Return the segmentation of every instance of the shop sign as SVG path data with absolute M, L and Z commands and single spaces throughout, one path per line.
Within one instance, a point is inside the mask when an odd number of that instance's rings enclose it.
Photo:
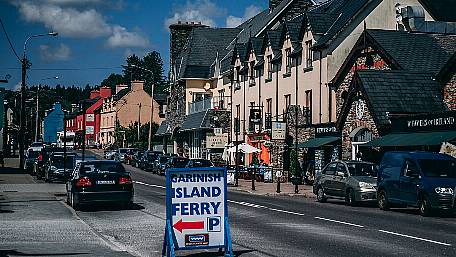
M 226 147 L 224 146 L 228 144 L 228 134 L 226 133 L 224 133 L 220 135 L 208 136 L 206 138 L 206 148 L 211 149 L 222 149 Z
M 166 216 L 165 239 L 163 246 L 162 256 L 175 256 L 174 250 L 184 250 L 217 248 L 224 248 L 225 252 L 225 256 L 233 256 L 229 229 L 227 209 L 227 174 L 224 168 L 193 168 L 191 169 L 169 169 L 166 173 Z
M 286 123 L 284 122 L 277 122 L 273 121 L 272 124 L 272 140 L 285 140 L 286 138 Z
M 396 118 L 391 116 L 392 128 L 393 132 L 398 132 L 421 131 L 427 131 L 450 130 L 456 128 L 456 112 L 452 111 L 438 114 L 420 115 L 416 115 Z
M 89 135 L 93 135 L 94 133 L 94 126 L 86 126 L 86 134 Z
M 336 126 L 335 123 L 327 123 L 325 124 L 320 124 L 315 127 L 315 137 L 332 136 L 340 136 L 340 135 Z
M 94 114 L 86 114 L 86 122 L 94 122 L 95 119 Z
M 221 128 L 214 128 L 214 134 L 217 136 L 219 136 L 223 134 L 223 129 Z

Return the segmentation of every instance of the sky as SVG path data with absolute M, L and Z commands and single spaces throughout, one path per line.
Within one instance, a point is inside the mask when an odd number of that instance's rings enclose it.
M 140 56 L 152 51 L 158 51 L 162 56 L 167 72 L 169 64 L 169 25 L 178 21 L 199 21 L 212 27 L 234 27 L 268 7 L 268 0 L 99 0 L 0 0 L 0 15 L 13 47 L 22 59 L 24 43 L 29 36 L 55 31 L 59 33 L 57 37 L 48 36 L 32 38 L 27 44 L 26 55 L 32 64 L 27 74 L 27 85 L 41 84 L 71 86 L 97 85 L 111 73 L 121 73 L 125 58 L 133 53 Z M 3 31 L 0 26 L 0 79 L 11 76 L 7 84 L 0 83 L 0 87 L 16 90 L 20 87 L 21 73 L 21 64 L 11 48 Z

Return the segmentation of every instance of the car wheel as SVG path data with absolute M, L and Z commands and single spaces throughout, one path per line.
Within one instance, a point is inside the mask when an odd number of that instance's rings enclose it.
M 423 196 L 420 203 L 420 207 L 419 211 L 421 215 L 427 217 L 427 216 L 431 216 L 432 212 L 432 209 L 430 205 L 429 198 L 427 196 Z
M 378 204 L 380 209 L 385 211 L 388 210 L 389 210 L 389 204 L 387 199 L 386 192 L 384 190 L 380 190 L 378 194 Z
M 79 203 L 76 202 L 74 195 L 74 193 L 71 193 L 71 204 L 72 208 L 76 211 L 80 209 L 80 207 Z
M 324 201 L 325 203 L 327 199 L 325 195 L 323 187 L 320 186 L 317 190 L 317 201 L 323 203 Z
M 355 206 L 356 204 L 355 196 L 354 194 L 354 190 L 350 188 L 350 189 L 347 190 L 345 198 L 345 202 L 350 206 Z

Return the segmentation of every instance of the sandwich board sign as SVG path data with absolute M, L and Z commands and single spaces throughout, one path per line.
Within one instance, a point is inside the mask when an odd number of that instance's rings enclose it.
M 218 248 L 219 250 L 224 249 L 226 256 L 233 256 L 231 240 L 228 220 L 227 205 L 227 173 L 225 168 L 187 168 L 183 169 L 170 169 L 166 170 L 166 222 L 162 256 L 175 257 L 174 250 L 185 250 Z

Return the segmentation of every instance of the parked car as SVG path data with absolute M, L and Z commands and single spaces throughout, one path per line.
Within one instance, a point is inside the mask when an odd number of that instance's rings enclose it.
M 157 174 L 161 175 L 165 174 L 166 166 L 167 163 L 170 157 L 171 156 L 161 155 L 157 159 L 154 164 L 153 172 Z
M 214 167 L 214 165 L 210 160 L 204 159 L 190 159 L 187 164 L 186 167 L 187 168 L 195 168 L 210 167 Z
M 158 153 L 151 151 L 145 151 L 141 159 L 140 166 L 140 168 L 144 170 L 145 171 L 153 171 L 155 161 L 158 159 L 159 155 Z
M 134 153 L 130 162 L 131 165 L 135 167 L 139 168 L 141 160 L 145 152 L 144 150 L 139 150 Z
M 131 162 L 133 158 L 133 156 L 138 150 L 139 152 L 139 149 L 131 148 L 130 148 L 124 156 L 124 158 L 123 162 L 127 164 L 131 165 Z
M 166 169 L 175 168 L 185 168 L 190 159 L 182 157 L 176 157 L 174 156 L 169 158 L 165 166 L 165 172 L 166 174 Z
M 379 169 L 378 184 L 378 202 L 380 209 L 387 210 L 394 205 L 401 206 L 405 206 L 418 207 L 421 215 L 426 216 L 431 215 L 434 210 L 455 211 L 456 169 L 456 159 L 448 155 L 438 153 L 424 152 L 386 152 L 382 160 Z
M 111 160 L 113 160 L 115 156 L 116 152 L 116 150 L 108 150 L 104 151 L 104 159 Z
M 39 156 L 40 151 L 36 151 L 32 149 L 28 149 L 25 156 L 24 169 L 27 173 L 28 172 L 32 173 L 34 166 L 35 161 Z
M 130 148 L 119 148 L 118 150 L 117 148 L 114 158 L 114 160 L 121 162 L 124 162 L 125 159 L 125 155 L 128 153 L 129 149 Z
M 77 164 L 70 179 L 66 184 L 67 201 L 75 210 L 79 209 L 82 205 L 87 205 L 95 203 L 105 203 L 109 202 L 114 203 L 118 203 L 127 208 L 133 204 L 134 189 L 132 179 L 129 173 L 124 168 L 120 162 L 107 160 L 99 160 L 95 161 L 86 161 Z
M 64 152 L 64 148 L 49 146 L 45 146 L 47 147 L 42 148 L 39 154 L 34 163 L 34 171 L 33 173 L 38 177 L 36 178 L 40 179 L 44 178 L 46 165 L 48 164 L 50 155 L 55 152 Z
M 45 170 L 45 174 L 44 178 L 46 182 L 57 181 L 64 181 L 66 182 L 71 175 L 75 166 L 76 160 L 76 153 L 66 153 L 66 160 L 64 160 L 64 152 L 54 152 L 49 156 L 49 161 L 46 165 Z
M 317 196 L 317 200 L 320 202 L 325 202 L 327 198 L 335 198 L 344 199 L 348 205 L 354 205 L 359 202 L 374 201 L 376 200 L 377 172 L 376 164 L 367 162 L 355 161 L 336 161 L 328 164 L 323 170 L 320 176 L 316 179 L 313 187 L 313 191 Z

